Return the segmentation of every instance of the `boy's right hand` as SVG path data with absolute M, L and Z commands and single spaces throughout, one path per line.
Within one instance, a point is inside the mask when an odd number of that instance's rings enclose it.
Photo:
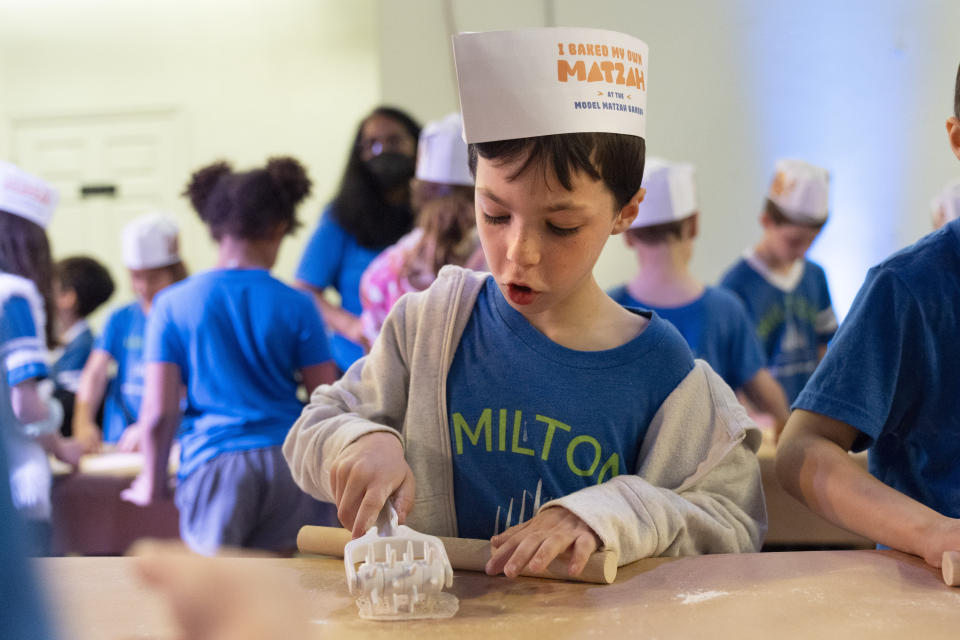
M 937 568 L 941 567 L 943 553 L 947 551 L 960 551 L 960 520 L 937 515 L 935 522 L 921 533 L 922 539 L 922 555 L 927 563 Z
M 330 479 L 339 518 L 344 527 L 351 529 L 353 538 L 363 535 L 374 523 L 386 500 L 392 496 L 400 523 L 404 522 L 413 505 L 415 490 L 415 480 L 411 469 L 405 459 L 402 445 L 395 435 L 384 432 L 374 432 L 361 437 L 346 447 L 335 460 L 330 469 Z
M 101 435 L 97 426 L 89 421 L 75 420 L 73 424 L 73 438 L 82 445 L 85 452 L 90 453 L 95 453 L 100 450 L 102 443 Z

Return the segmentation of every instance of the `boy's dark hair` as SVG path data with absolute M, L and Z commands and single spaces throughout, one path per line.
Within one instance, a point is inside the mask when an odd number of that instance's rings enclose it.
M 385 117 L 400 123 L 413 138 L 415 142 L 419 140 L 421 126 L 404 111 L 390 106 L 380 106 L 367 115 L 358 125 L 338 191 L 332 202 L 331 214 L 340 226 L 355 238 L 360 245 L 369 249 L 390 246 L 413 227 L 414 215 L 408 203 L 393 205 L 388 202 L 374 175 L 369 169 L 362 157 L 360 146 L 364 125 L 374 117 Z
M 957 76 L 955 84 L 954 116 L 960 119 L 960 66 L 958 66 Z
M 766 198 L 764 206 L 764 212 L 775 226 L 779 226 L 787 224 L 818 230 L 822 229 L 826 223 L 826 220 L 820 223 L 809 223 L 799 222 L 789 218 L 778 205 L 768 198 Z
M 54 326 L 55 310 L 52 289 L 53 266 L 49 244 L 44 228 L 35 223 L 15 214 L 0 210 L 0 271 L 23 277 L 32 281 L 43 299 L 44 309 L 46 317 L 45 338 L 48 349 L 58 345 Z
M 54 266 L 54 272 L 62 290 L 73 290 L 76 295 L 75 313 L 81 318 L 85 318 L 108 300 L 115 290 L 114 282 L 106 268 L 93 258 L 85 256 L 73 256 L 58 261 Z
M 235 173 L 228 163 L 220 161 L 194 172 L 183 194 L 188 196 L 199 216 L 208 226 L 214 239 L 218 241 L 227 236 L 250 240 L 256 240 L 275 230 L 279 224 L 286 224 L 288 234 L 293 233 L 300 224 L 294 209 L 310 192 L 311 182 L 301 164 L 291 156 L 270 158 L 265 168 Z
M 664 243 L 671 239 L 681 239 L 683 236 L 684 225 L 693 217 L 692 215 L 682 219 L 654 225 L 628 229 L 626 233 L 632 238 L 645 244 L 652 245 Z
M 625 206 L 641 187 L 645 158 L 645 141 L 642 137 L 613 133 L 591 132 L 552 135 L 479 143 L 469 145 L 469 166 L 475 176 L 478 156 L 494 162 L 505 163 L 525 158 L 522 164 L 510 179 L 515 179 L 531 168 L 541 171 L 545 179 L 552 170 L 563 187 L 568 190 L 572 189 L 572 172 L 581 171 L 594 180 L 602 180 L 613 195 L 617 210 Z

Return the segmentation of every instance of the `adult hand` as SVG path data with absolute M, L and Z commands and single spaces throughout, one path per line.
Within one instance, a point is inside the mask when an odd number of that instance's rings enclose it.
M 343 525 L 351 530 L 354 538 L 358 537 L 373 525 L 386 500 L 392 496 L 394 505 L 401 523 L 405 520 L 413 505 L 415 490 L 415 481 L 412 471 L 406 461 L 401 443 L 394 434 L 383 432 L 376 432 L 362 436 L 344 449 L 331 466 L 330 475 L 331 485 L 338 510 L 338 517 Z
M 535 572 L 543 571 L 561 553 L 570 550 L 568 574 L 574 577 L 582 572 L 591 554 L 599 548 L 600 540 L 591 528 L 575 514 L 562 507 L 551 507 L 542 511 L 529 520 L 510 528 L 491 539 L 492 555 L 485 568 L 487 575 L 504 574 L 512 578 L 518 576 L 525 567 Z

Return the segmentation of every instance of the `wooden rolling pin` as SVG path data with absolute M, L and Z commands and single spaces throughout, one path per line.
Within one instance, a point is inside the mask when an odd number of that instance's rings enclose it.
M 616 576 L 618 565 L 618 553 L 608 550 L 601 550 L 593 553 L 579 576 L 568 576 L 567 569 L 569 558 L 568 554 L 563 554 L 556 559 L 542 572 L 522 571 L 521 576 L 556 579 L 601 584 L 611 584 Z M 297 540 L 298 548 L 302 553 L 316 554 L 343 557 L 344 546 L 351 540 L 351 532 L 343 528 L 312 526 L 305 526 L 300 529 Z M 444 547 L 453 569 L 483 572 L 491 554 L 489 540 L 459 538 L 439 537 Z
M 945 551 L 942 555 L 942 574 L 944 582 L 949 586 L 960 586 L 960 551 Z

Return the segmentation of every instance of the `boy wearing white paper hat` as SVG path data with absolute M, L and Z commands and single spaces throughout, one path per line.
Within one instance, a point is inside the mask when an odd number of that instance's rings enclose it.
M 379 334 L 385 318 L 397 300 L 405 293 L 424 290 L 435 280 L 440 268 L 448 263 L 473 269 L 483 268 L 483 257 L 476 234 L 473 205 L 474 196 L 473 179 L 468 164 L 467 146 L 462 137 L 462 121 L 459 113 L 452 113 L 440 120 L 428 123 L 421 132 L 418 148 L 416 174 L 411 186 L 412 207 L 417 216 L 417 227 L 375 258 L 363 273 L 360 284 L 360 295 L 363 308 L 361 319 L 368 343 L 372 344 Z
M 960 221 L 956 219 L 872 268 L 820 366 L 795 402 L 777 456 L 777 476 L 788 491 L 829 520 L 884 545 L 922 557 L 931 565 L 940 567 L 943 551 L 960 551 L 960 396 L 957 385 L 960 373 Z M 960 160 L 960 67 L 956 78 L 953 115 L 946 120 L 949 145 Z M 869 474 L 850 461 L 847 450 L 859 451 L 869 448 Z
M 593 278 L 593 267 L 608 237 L 629 229 L 642 199 L 647 45 L 631 37 L 602 30 L 560 28 L 461 34 L 454 41 L 465 133 L 476 183 L 476 222 L 490 275 L 447 266 L 428 290 L 405 296 L 396 304 L 369 355 L 353 366 L 337 384 L 317 390 L 283 447 L 295 478 L 310 494 L 337 502 L 340 521 L 357 535 L 366 530 L 389 497 L 408 525 L 434 534 L 491 539 L 494 550 L 486 571 L 516 576 L 523 568 L 540 569 L 562 552 L 570 551 L 568 572 L 579 574 L 591 552 L 601 546 L 617 551 L 621 564 L 649 556 L 758 550 L 766 525 L 755 451 L 761 437 L 727 386 L 705 363 L 695 362 L 684 340 L 670 324 L 654 315 L 629 311 L 607 296 Z
M 636 254 L 639 269 L 631 281 L 608 292 L 613 299 L 626 307 L 648 309 L 669 321 L 679 330 L 696 356 L 708 362 L 731 388 L 743 392 L 757 408 L 773 417 L 777 435 L 781 431 L 789 413 L 784 392 L 765 366 L 765 358 L 752 323 L 739 299 L 724 288 L 706 287 L 691 272 L 689 266 L 698 229 L 699 211 L 693 166 L 651 158 L 647 161 L 643 184 L 647 192 L 638 209 L 637 217 L 624 235 L 627 244 Z
M 825 274 L 820 266 L 804 257 L 827 221 L 828 213 L 829 175 L 826 170 L 800 160 L 786 159 L 778 162 L 761 217 L 763 236 L 756 246 L 746 251 L 742 257 L 722 278 L 721 285 L 736 293 L 744 303 L 766 353 L 767 365 L 786 393 L 789 402 L 794 400 L 820 361 L 837 327 Z
M 960 179 L 954 179 L 946 185 L 938 195 L 930 201 L 931 212 L 934 229 L 938 229 L 955 219 L 960 218 Z
M 9 470 L 11 498 L 14 506 L 28 524 L 28 542 L 33 554 L 44 555 L 49 552 L 51 536 L 51 474 L 47 458 L 47 451 L 71 464 L 77 464 L 81 451 L 77 443 L 58 436 L 64 409 L 52 395 L 53 385 L 44 379 L 50 375 L 48 364 L 49 350 L 56 342 L 53 326 L 52 261 L 45 229 L 49 224 L 58 201 L 58 194 L 49 184 L 9 163 L 0 162 L 0 427 L 0 433 L 8 461 L 4 468 Z
M 137 218 L 125 226 L 122 232 L 122 258 L 129 272 L 136 301 L 114 310 L 109 316 L 82 371 L 76 395 L 73 422 L 73 434 L 91 451 L 98 449 L 101 442 L 116 443 L 123 450 L 131 450 L 137 447 L 139 431 L 127 429 L 137 423 L 143 390 L 143 340 L 147 317 L 154 297 L 160 290 L 186 277 L 186 269 L 180 258 L 178 244 L 179 228 L 171 217 L 162 213 L 148 213 Z M 103 431 L 97 426 L 96 417 L 102 401 L 103 405 Z M 116 365 L 116 374 L 108 381 L 111 364 Z

